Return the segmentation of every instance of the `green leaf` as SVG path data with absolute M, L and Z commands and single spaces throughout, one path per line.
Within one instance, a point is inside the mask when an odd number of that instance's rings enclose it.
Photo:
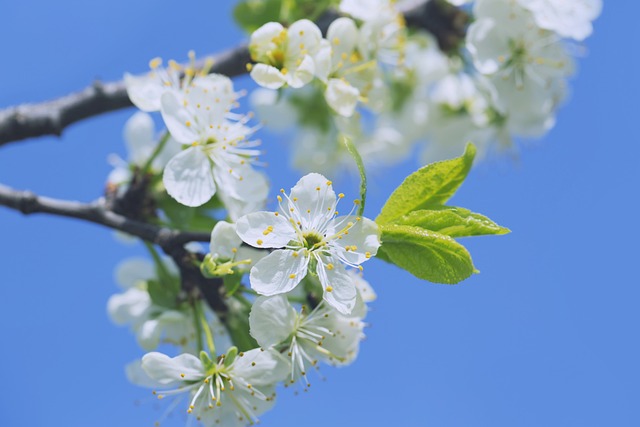
M 171 309 L 175 309 L 177 304 L 177 298 L 179 291 L 179 288 L 177 292 L 174 286 L 166 286 L 165 282 L 162 282 L 158 280 L 147 280 L 147 290 L 154 305 Z
M 282 0 L 246 0 L 237 4 L 233 11 L 233 16 L 238 25 L 246 31 L 251 33 L 264 24 L 271 21 L 278 22 L 280 19 L 280 15 L 282 4 Z
M 460 157 L 427 165 L 407 177 L 403 182 L 391 195 L 383 207 L 375 221 L 379 224 L 384 224 L 392 222 L 413 211 L 442 205 L 455 193 L 466 177 L 472 165 L 476 150 L 472 144 L 467 144 L 464 154 Z
M 382 245 L 378 252 L 378 256 L 410 272 L 415 276 L 435 283 L 456 284 L 472 275 L 475 269 L 470 255 L 466 249 L 450 237 L 439 233 L 412 226 L 389 224 L 381 226 L 382 234 Z
M 413 211 L 394 221 L 394 224 L 413 226 L 437 232 L 454 238 L 463 237 L 485 235 L 500 235 L 510 233 L 509 229 L 500 226 L 485 216 L 475 213 L 463 208 L 442 206 L 436 209 L 420 210 Z

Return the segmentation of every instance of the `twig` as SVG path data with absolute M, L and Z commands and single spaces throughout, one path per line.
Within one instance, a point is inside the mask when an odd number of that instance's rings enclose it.
M 67 126 L 90 117 L 132 106 L 123 81 L 103 83 L 97 81 L 86 89 L 57 99 L 40 103 L 25 104 L 0 110 L 0 146 L 29 138 L 50 135 L 60 136 Z M 466 13 L 441 0 L 414 0 L 403 12 L 406 22 L 410 26 L 424 29 L 434 34 L 443 50 L 450 51 L 464 38 L 464 31 L 468 18 Z M 246 43 L 211 57 L 215 62 L 209 72 L 223 74 L 233 78 L 247 72 L 246 66 L 251 60 Z M 341 16 L 333 11 L 329 11 L 317 21 L 324 33 L 331 22 Z

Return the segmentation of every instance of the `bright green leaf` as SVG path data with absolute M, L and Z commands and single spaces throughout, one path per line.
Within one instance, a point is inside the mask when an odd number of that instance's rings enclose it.
M 419 278 L 436 283 L 455 284 L 469 277 L 474 271 L 473 263 L 470 255 L 466 249 L 450 237 L 428 230 L 412 226 L 389 224 L 382 226 L 382 245 L 378 252 L 378 256 L 408 271 Z
M 442 205 L 455 193 L 466 177 L 472 165 L 476 150 L 472 144 L 468 144 L 464 154 L 460 157 L 430 164 L 409 175 L 397 189 L 392 193 L 376 219 L 377 224 L 384 224 L 392 222 L 413 211 Z
M 475 213 L 463 208 L 444 206 L 436 209 L 420 210 L 413 211 L 394 221 L 394 224 L 414 226 L 433 231 L 455 238 L 461 237 L 485 235 L 495 235 L 508 234 L 510 230 L 500 226 L 485 216 Z

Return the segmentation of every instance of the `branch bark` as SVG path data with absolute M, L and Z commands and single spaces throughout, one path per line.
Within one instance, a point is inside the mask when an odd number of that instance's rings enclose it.
M 0 146 L 29 138 L 51 135 L 60 136 L 67 126 L 87 118 L 132 106 L 123 81 L 103 83 L 97 81 L 80 92 L 73 93 L 57 99 L 40 103 L 25 104 L 0 110 Z M 466 13 L 442 0 L 416 0 L 404 8 L 403 12 L 407 25 L 429 31 L 436 37 L 441 48 L 445 51 L 453 50 L 463 38 L 468 18 Z M 251 60 L 247 45 L 243 44 L 211 57 L 215 62 L 210 72 L 234 77 L 247 73 L 246 66 Z M 335 12 L 328 12 L 319 19 L 318 24 L 324 33 L 331 22 L 341 16 Z

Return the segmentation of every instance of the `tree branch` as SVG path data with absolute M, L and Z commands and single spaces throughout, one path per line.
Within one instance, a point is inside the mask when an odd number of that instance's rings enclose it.
M 0 146 L 29 138 L 50 135 L 60 136 L 67 126 L 90 117 L 132 106 L 123 81 L 103 83 L 98 81 L 81 91 L 53 100 L 40 103 L 25 104 L 0 110 Z M 415 0 L 402 11 L 408 26 L 428 30 L 436 37 L 441 48 L 445 51 L 452 51 L 464 37 L 464 33 L 468 19 L 466 13 L 442 0 Z M 246 66 L 251 60 L 246 43 L 211 57 L 215 63 L 209 72 L 222 74 L 233 77 L 247 73 Z M 339 17 L 338 13 L 329 11 L 317 21 L 324 34 L 331 22 Z
M 169 255 L 175 250 L 190 242 L 209 242 L 211 236 L 206 233 L 187 232 L 158 226 L 140 221 L 134 220 L 109 210 L 105 206 L 104 198 L 91 203 L 85 203 L 62 200 L 39 196 L 29 191 L 18 191 L 0 184 L 0 205 L 19 211 L 26 215 L 37 213 L 46 213 L 66 217 L 79 219 L 97 224 L 132 235 L 159 246 Z

